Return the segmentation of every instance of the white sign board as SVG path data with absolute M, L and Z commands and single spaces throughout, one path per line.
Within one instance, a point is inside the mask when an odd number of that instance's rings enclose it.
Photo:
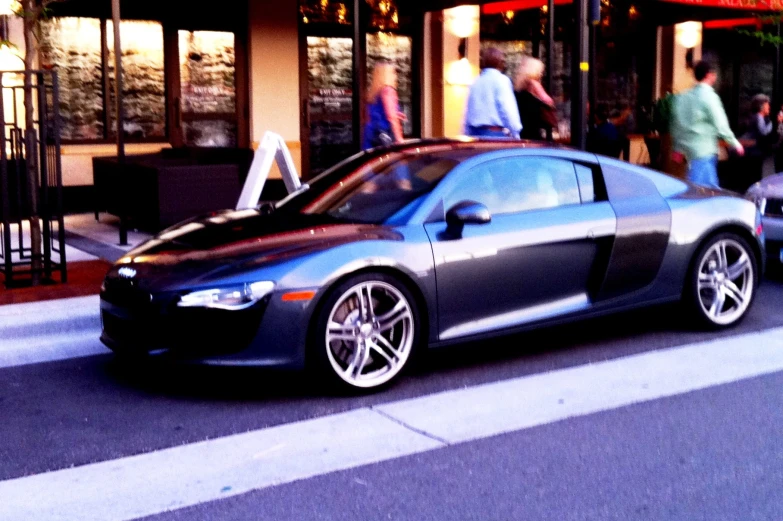
M 289 150 L 281 135 L 270 132 L 266 132 L 255 154 L 251 165 L 237 205 L 237 210 L 257 208 L 258 203 L 265 183 L 271 170 L 272 163 L 276 160 L 287 190 L 289 194 L 299 189 L 301 184 L 296 168 Z

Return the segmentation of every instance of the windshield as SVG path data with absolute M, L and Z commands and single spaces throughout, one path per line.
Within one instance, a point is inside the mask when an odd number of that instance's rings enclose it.
M 328 215 L 340 221 L 379 224 L 403 224 L 441 180 L 466 156 L 476 154 L 471 150 L 442 149 L 438 151 L 417 153 L 413 152 L 392 153 L 361 164 L 351 163 L 348 168 L 341 168 L 326 176 L 322 175 L 312 181 L 309 189 L 279 205 L 281 209 L 298 211 L 303 214 L 317 214 Z

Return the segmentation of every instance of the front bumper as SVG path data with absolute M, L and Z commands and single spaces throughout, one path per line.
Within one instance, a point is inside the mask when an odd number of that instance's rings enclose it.
M 305 327 L 295 327 L 303 322 L 302 310 L 279 305 L 279 296 L 276 305 L 271 303 L 275 296 L 271 294 L 247 309 L 235 311 L 199 308 L 182 308 L 175 306 L 181 292 L 150 292 L 123 281 L 107 281 L 100 300 L 101 326 L 101 342 L 117 353 L 140 355 L 150 354 L 167 356 L 181 361 L 220 365 L 247 365 L 299 367 L 303 364 Z

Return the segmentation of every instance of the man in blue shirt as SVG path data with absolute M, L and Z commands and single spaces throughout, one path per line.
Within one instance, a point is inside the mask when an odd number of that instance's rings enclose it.
M 479 137 L 490 136 L 518 138 L 522 129 L 522 125 L 511 79 L 501 72 L 505 69 L 505 55 L 496 48 L 488 48 L 482 54 L 482 72 L 471 87 L 467 102 L 465 121 L 465 135 Z

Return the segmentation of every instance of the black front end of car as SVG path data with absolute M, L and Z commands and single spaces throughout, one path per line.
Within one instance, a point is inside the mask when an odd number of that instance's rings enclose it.
M 193 359 L 224 356 L 238 353 L 248 348 L 258 333 L 259 327 L 270 297 L 266 296 L 244 309 L 234 310 L 193 307 L 183 307 L 178 305 L 186 291 L 155 291 L 145 285 L 145 281 L 120 276 L 113 269 L 106 278 L 100 293 L 101 320 L 102 330 L 100 340 L 108 347 L 117 353 L 131 355 L 162 351 L 178 358 Z

